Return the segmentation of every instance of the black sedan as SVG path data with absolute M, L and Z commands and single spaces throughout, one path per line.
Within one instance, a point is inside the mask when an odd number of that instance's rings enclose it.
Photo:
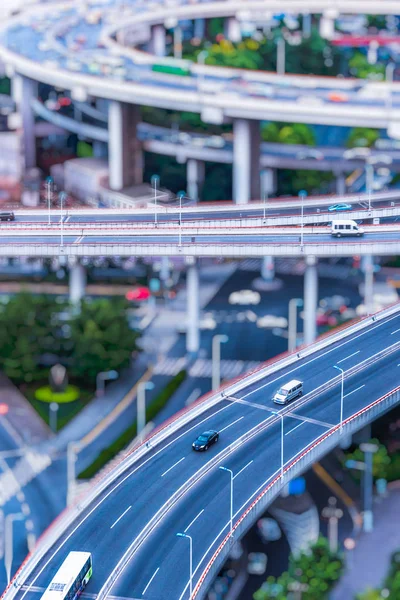
M 204 432 L 196 438 L 192 445 L 193 450 L 198 451 L 204 451 L 208 449 L 212 445 L 218 441 L 219 437 L 219 433 L 214 430 L 210 430 Z

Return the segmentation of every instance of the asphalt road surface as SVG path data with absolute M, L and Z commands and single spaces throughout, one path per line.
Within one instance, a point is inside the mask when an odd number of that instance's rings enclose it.
M 122 557 L 146 524 L 179 488 L 208 461 L 242 435 L 261 422 L 271 422 L 267 429 L 236 449 L 222 464 L 234 471 L 234 519 L 238 517 L 278 471 L 280 466 L 280 423 L 270 412 L 280 410 L 270 399 L 278 387 L 290 379 L 297 378 L 304 381 L 304 397 L 292 403 L 292 412 L 299 416 L 319 420 L 320 424 L 307 422 L 289 416 L 284 418 L 284 462 L 288 461 L 325 431 L 326 426 L 338 423 L 340 412 L 340 379 L 332 365 L 338 364 L 346 370 L 400 341 L 400 315 L 394 315 L 323 350 L 262 380 L 244 387 L 234 401 L 225 400 L 183 428 L 120 476 L 80 517 L 45 557 L 29 579 L 27 588 L 18 593 L 17 598 L 36 598 L 49 583 L 69 550 L 87 550 L 93 553 L 94 574 L 86 592 L 97 594 Z M 208 560 L 228 531 L 229 523 L 229 476 L 215 467 L 195 484 L 168 513 L 141 545 L 112 589 L 111 595 L 133 598 L 179 600 L 188 598 L 189 560 L 188 540 L 177 537 L 175 533 L 187 531 L 193 538 L 194 583 L 198 579 Z M 400 352 L 396 350 L 370 367 L 344 379 L 344 419 L 398 385 Z M 220 430 L 220 441 L 206 453 L 194 453 L 191 448 L 192 440 L 202 431 L 210 428 Z M 312 399 L 308 395 L 318 387 L 336 377 L 338 382 L 334 387 Z

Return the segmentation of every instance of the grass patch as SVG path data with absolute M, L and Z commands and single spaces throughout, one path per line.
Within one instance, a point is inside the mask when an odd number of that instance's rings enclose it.
M 59 404 L 69 403 L 77 401 L 80 397 L 80 391 L 78 387 L 72 385 L 68 385 L 66 389 L 62 392 L 54 392 L 51 387 L 48 385 L 38 388 L 35 392 L 35 399 L 42 402 L 46 403 L 50 403 L 55 402 Z
M 94 391 L 87 389 L 79 389 L 79 398 L 73 402 L 61 403 L 60 402 L 57 414 L 57 431 L 59 431 L 69 423 L 86 405 L 94 396 Z M 43 381 L 38 384 L 24 384 L 19 387 L 21 391 L 42 419 L 49 425 L 49 403 L 40 401 L 36 397 L 36 392 L 47 385 Z
M 78 479 L 90 479 L 100 471 L 103 467 L 126 447 L 137 435 L 137 425 L 136 420 L 132 425 L 125 430 L 109 447 L 101 451 L 93 463 L 78 475 Z M 151 421 L 164 407 L 186 378 L 187 374 L 186 370 L 182 370 L 166 385 L 147 408 L 146 415 L 147 422 Z

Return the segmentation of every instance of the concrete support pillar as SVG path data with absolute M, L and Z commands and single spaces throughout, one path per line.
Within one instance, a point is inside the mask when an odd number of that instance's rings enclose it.
M 106 158 L 107 156 L 107 145 L 105 142 L 97 141 L 99 140 L 94 140 L 92 144 L 93 152 L 93 156 L 96 158 Z
M 86 271 L 84 267 L 81 263 L 77 261 L 70 266 L 69 281 L 69 295 L 70 303 L 74 305 L 78 305 L 85 295 L 86 281 Z
M 320 20 L 319 32 L 322 38 L 329 40 L 333 39 L 335 32 L 335 23 L 334 18 L 324 13 Z
M 35 126 L 35 119 L 33 110 L 31 106 L 31 101 L 34 96 L 37 96 L 37 82 L 25 77 L 16 74 L 13 79 L 12 90 L 12 95 L 21 117 L 21 124 L 23 139 L 23 145 L 25 169 L 36 168 L 36 149 Z
M 143 181 L 143 158 L 141 145 L 137 135 L 137 127 L 140 116 L 140 112 L 137 106 L 116 101 L 109 101 L 109 184 L 111 189 L 116 190 L 120 190 L 125 187 L 142 183 Z
M 316 323 L 317 317 L 318 287 L 317 258 L 311 256 L 306 258 L 306 269 L 304 279 L 304 344 L 310 344 L 316 339 L 317 331 L 317 327 Z
M 365 275 L 364 286 L 364 304 L 366 311 L 368 315 L 373 313 L 374 307 L 373 294 L 374 272 L 374 268 L 373 257 L 370 255 L 366 255 L 363 259 L 363 270 Z
M 204 39 L 206 31 L 206 20 L 204 19 L 196 19 L 194 22 L 194 37 L 198 39 Z
M 234 202 L 238 204 L 246 204 L 252 199 L 260 199 L 260 123 L 257 121 L 253 121 L 245 119 L 235 119 L 233 128 L 234 132 L 233 161 L 233 194 Z
M 372 437 L 371 428 L 371 424 L 367 424 L 369 425 L 365 425 L 362 429 L 353 434 L 353 443 L 357 445 L 370 441 Z
M 344 173 L 342 172 L 341 172 L 336 174 L 336 191 L 337 195 L 344 195 L 346 192 L 346 178 Z
M 275 195 L 277 191 L 277 170 L 273 168 L 263 168 L 260 174 L 260 184 L 261 188 L 260 192 L 261 198 Z
M 193 355 L 198 352 L 200 343 L 199 320 L 200 311 L 199 306 L 199 274 L 196 259 L 193 259 L 192 263 L 188 265 L 187 276 L 187 322 L 186 345 L 187 352 Z
M 309 38 L 311 34 L 312 24 L 312 18 L 310 13 L 304 13 L 303 16 L 303 29 L 302 33 L 304 38 Z
M 271 282 L 274 280 L 275 276 L 275 262 L 274 257 L 268 256 L 267 256 L 262 259 L 261 274 L 261 276 L 264 281 Z
M 242 36 L 240 24 L 238 20 L 234 17 L 229 17 L 225 19 L 224 26 L 224 36 L 232 42 L 236 43 L 242 41 Z
M 155 56 L 162 57 L 166 55 L 166 31 L 164 25 L 156 24 L 151 29 L 151 37 L 150 50 Z
M 204 162 L 196 159 L 187 159 L 187 189 L 188 197 L 192 199 L 197 203 L 200 199 L 202 187 L 204 183 L 205 173 L 205 167 Z
M 349 448 L 352 444 L 353 438 L 352 434 L 342 434 L 341 438 L 340 439 L 339 447 L 344 450 Z

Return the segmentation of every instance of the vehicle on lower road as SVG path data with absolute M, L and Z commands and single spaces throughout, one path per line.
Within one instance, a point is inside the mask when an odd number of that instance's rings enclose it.
M 13 221 L 15 220 L 15 216 L 13 212 L 9 211 L 10 212 L 0 212 L 0 221 Z
M 195 440 L 192 445 L 193 450 L 198 451 L 206 451 L 209 447 L 217 442 L 219 438 L 219 433 L 214 430 L 208 430 L 199 435 Z

